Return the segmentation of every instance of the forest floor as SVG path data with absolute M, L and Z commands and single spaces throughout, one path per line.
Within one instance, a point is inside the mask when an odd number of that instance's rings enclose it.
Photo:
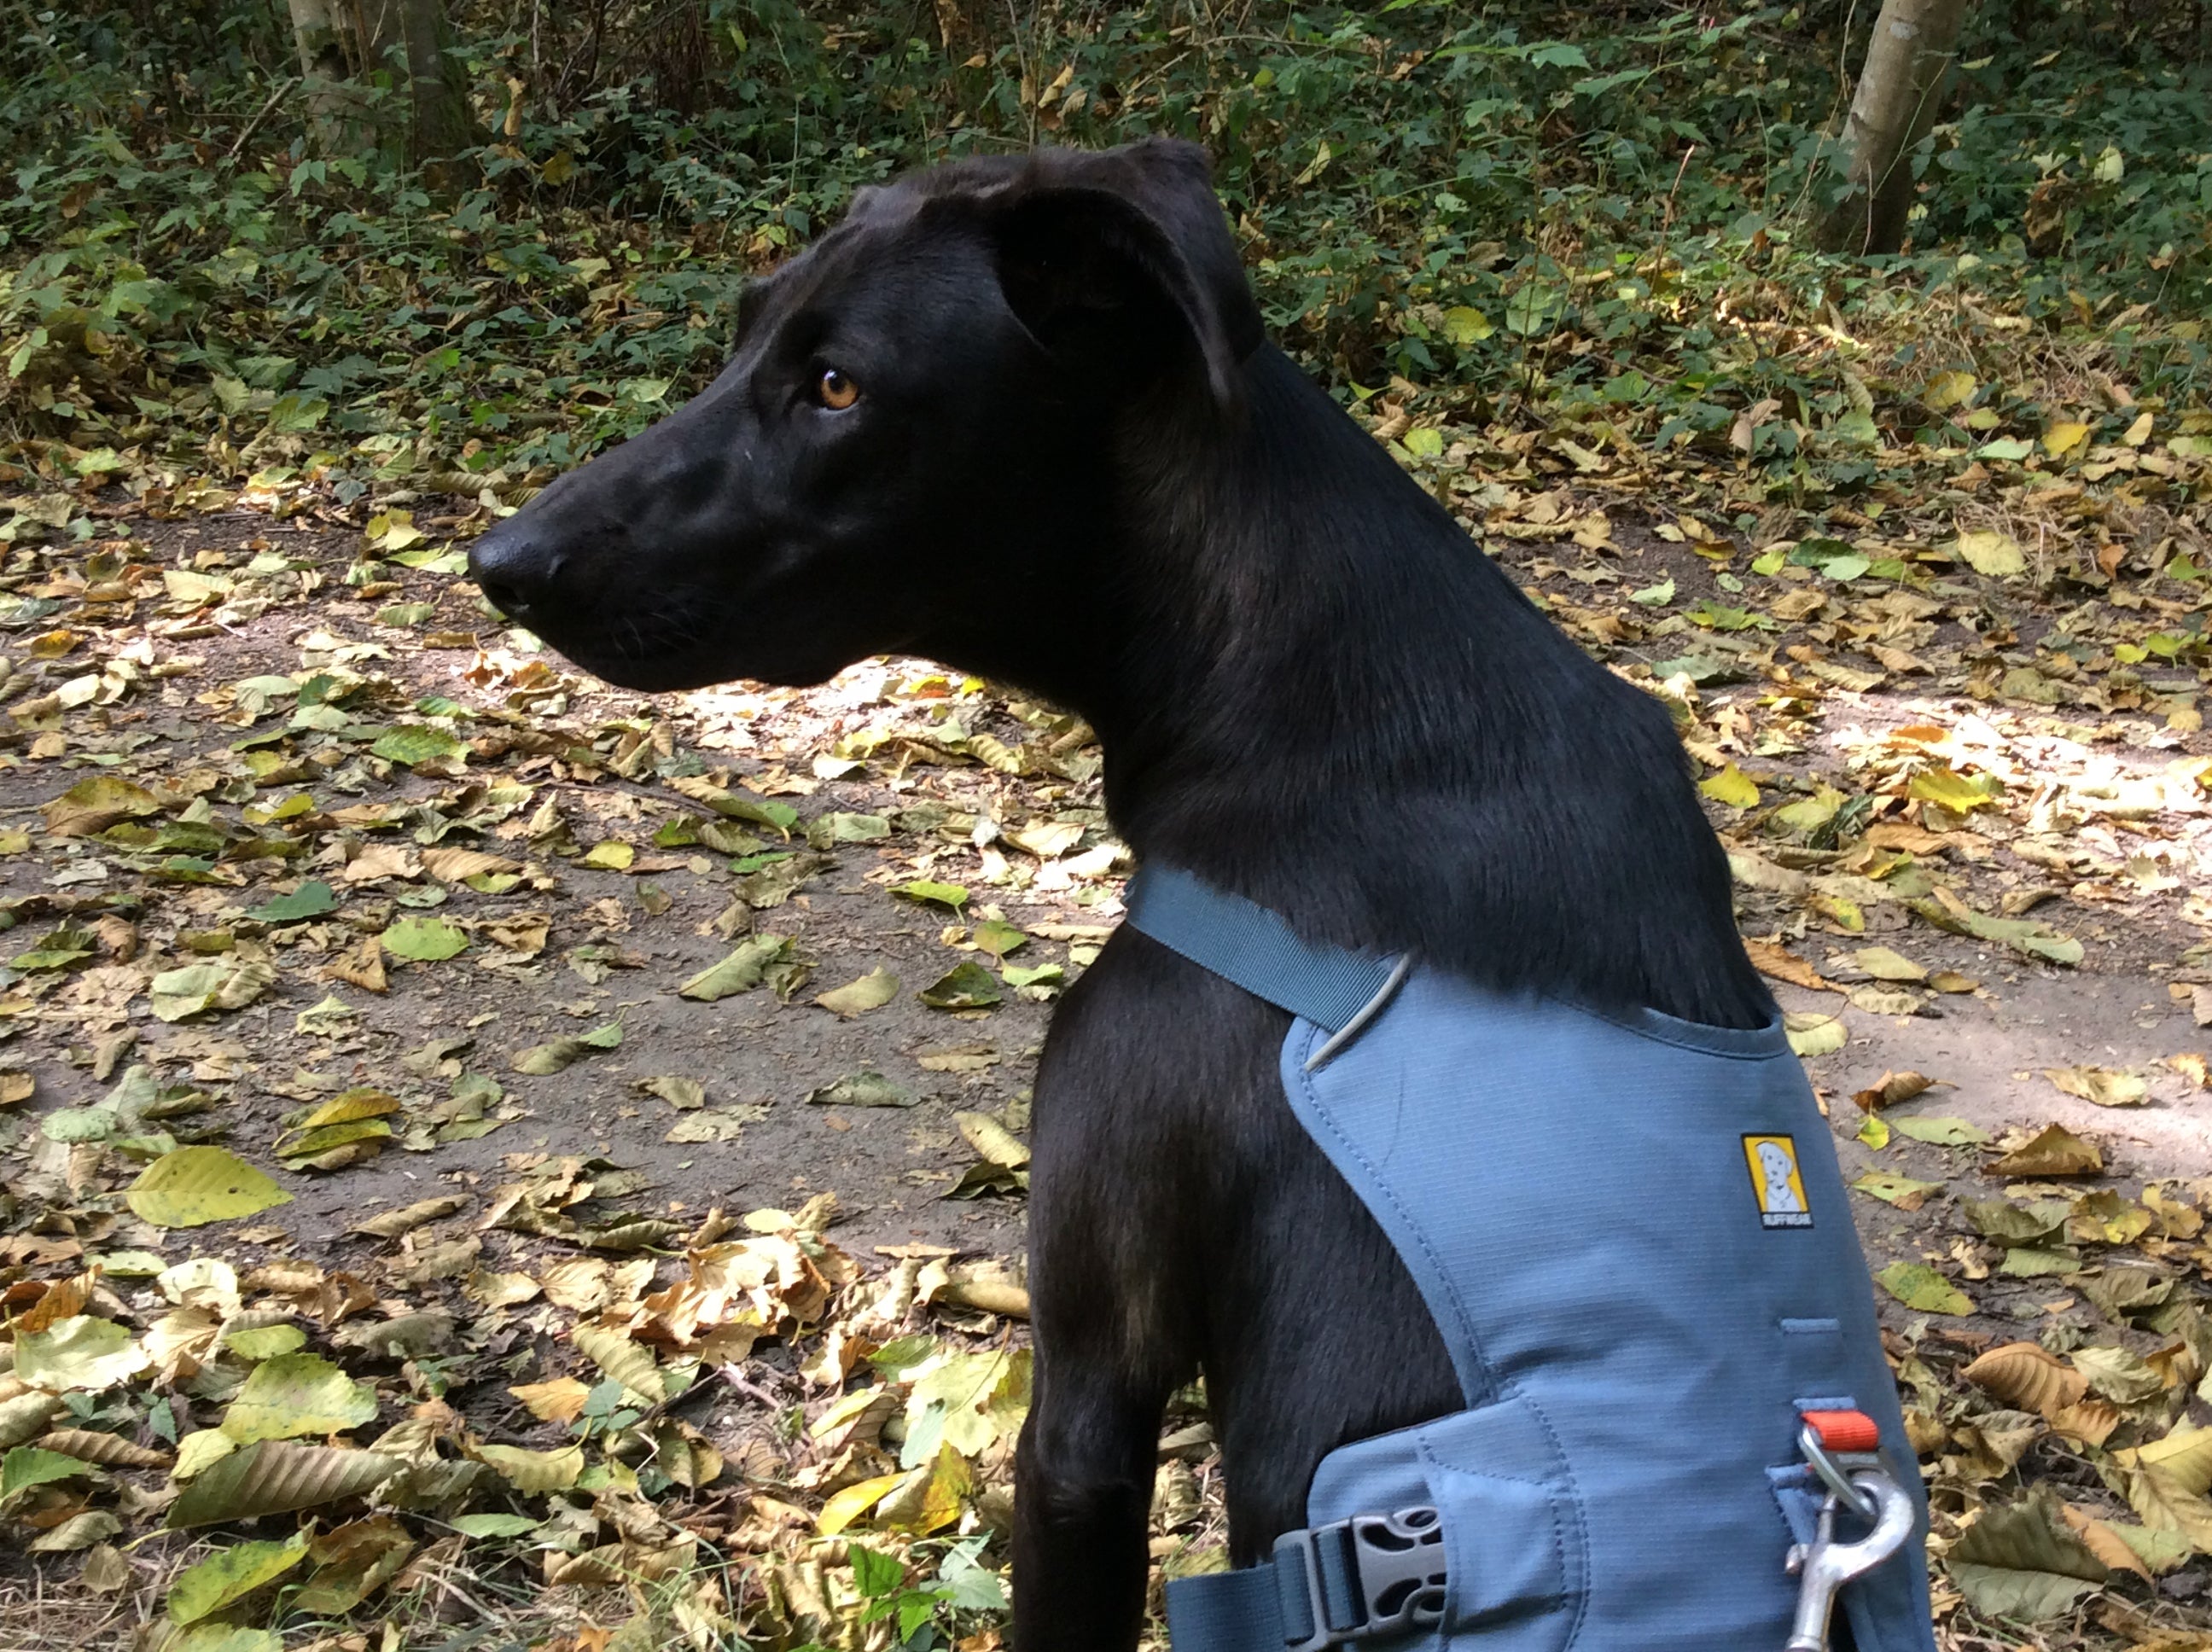
M 488 519 L 470 501 L 399 497 L 344 513 L 310 494 L 27 492 L 0 592 L 9 659 L 0 772 L 0 909 L 13 932 L 0 1004 L 0 1303 L 12 1317 L 0 1389 L 0 1645 L 217 1651 L 556 1647 L 998 1645 L 1011 1445 L 1026 1402 L 1021 1218 L 1029 1084 L 1051 1004 L 1117 920 L 1127 856 L 1105 828 L 1090 732 L 1066 714 L 916 660 L 871 661 L 820 688 L 638 697 L 578 677 L 483 610 L 453 549 Z M 2202 461 L 2152 441 L 1883 513 L 1750 505 L 1725 467 L 1661 488 L 1598 454 L 1462 435 L 1399 450 L 1577 639 L 1671 702 L 1737 872 L 1742 922 L 1835 1127 L 1935 1508 L 1935 1583 L 1946 1646 L 2212 1646 L 2212 1323 L 2204 1315 L 2212 1190 L 2212 744 L 2198 713 L 2206 538 Z M 1195 1393 L 1168 1417 L 1152 1547 L 1164 1575 L 1221 1564 L 1217 1467 Z

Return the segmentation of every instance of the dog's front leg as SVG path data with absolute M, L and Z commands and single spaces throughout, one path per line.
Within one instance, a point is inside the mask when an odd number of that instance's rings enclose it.
M 1117 937 L 1061 1004 L 1040 1068 L 1033 1140 L 1030 1266 L 1036 1358 L 1032 1409 L 1019 1444 L 1012 1552 L 1017 1652 L 1132 1652 L 1143 1625 L 1148 1559 L 1146 1541 L 1161 1416 L 1167 1396 L 1197 1371 L 1188 1224 L 1199 1205 L 1194 1170 L 1207 1160 L 1179 1118 L 1191 1070 L 1176 1029 L 1206 978 L 1140 938 Z
M 1091 1371 L 1073 1362 L 1041 1361 L 1032 1411 L 1019 1442 L 1012 1558 L 1017 1652 L 1130 1652 L 1143 1622 L 1148 1558 L 1146 1540 L 1161 1404 L 1156 1396 L 1128 1393 L 1112 1371 Z

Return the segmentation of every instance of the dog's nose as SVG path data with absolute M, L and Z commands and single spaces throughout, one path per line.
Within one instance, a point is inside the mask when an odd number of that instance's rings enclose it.
M 546 606 L 562 564 L 559 553 L 542 544 L 532 531 L 509 523 L 491 529 L 474 542 L 469 555 L 469 571 L 489 601 L 509 617 L 524 621 Z

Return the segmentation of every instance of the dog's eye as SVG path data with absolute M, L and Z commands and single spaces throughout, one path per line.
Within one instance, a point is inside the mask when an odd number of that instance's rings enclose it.
M 830 367 L 823 371 L 815 386 L 817 398 L 823 406 L 834 410 L 841 410 L 853 406 L 860 398 L 859 386 L 840 369 Z

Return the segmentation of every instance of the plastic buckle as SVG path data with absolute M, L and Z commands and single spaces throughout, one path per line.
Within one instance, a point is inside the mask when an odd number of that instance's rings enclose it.
M 1310 1631 L 1302 1638 L 1285 1635 L 1285 1652 L 1314 1652 L 1437 1625 L 1443 1618 L 1448 1565 L 1440 1515 L 1433 1506 L 1416 1506 L 1382 1515 L 1360 1515 L 1325 1526 L 1285 1533 L 1276 1540 L 1274 1560 L 1279 1569 L 1296 1564 L 1303 1576 Z M 1348 1588 L 1353 1607 L 1363 1615 L 1347 1623 L 1332 1610 L 1324 1576 L 1334 1574 Z M 1338 1563 L 1325 1573 L 1325 1555 Z

